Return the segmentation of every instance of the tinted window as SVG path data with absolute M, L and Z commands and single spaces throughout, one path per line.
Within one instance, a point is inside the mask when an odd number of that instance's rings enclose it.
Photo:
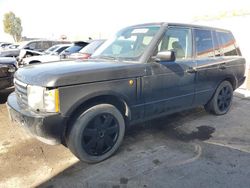
M 63 46 L 65 47 L 61 47 L 56 50 L 57 53 L 61 53 L 63 51 L 70 46 Z
M 177 59 L 186 59 L 192 57 L 192 43 L 191 30 L 186 28 L 169 28 L 166 32 L 160 43 L 158 47 L 158 51 L 164 51 L 171 50 L 175 52 L 176 58 Z
M 38 50 L 42 51 L 43 49 L 43 42 L 41 41 L 35 42 L 36 44 L 36 45 L 35 49 Z
M 36 49 L 36 43 L 34 42 L 32 42 L 28 44 L 27 47 L 32 50 Z
M 75 45 L 68 47 L 65 51 L 65 52 L 74 53 L 78 52 L 79 51 L 83 48 L 82 46 Z
M 52 42 L 50 41 L 43 41 L 42 46 L 39 48 L 38 49 L 46 50 L 47 49 L 52 46 Z
M 209 30 L 196 29 L 194 30 L 196 49 L 196 57 L 200 58 L 203 57 L 213 57 L 214 55 L 213 43 L 212 38 L 211 31 Z
M 221 47 L 225 56 L 233 56 L 237 55 L 236 45 L 235 44 L 235 40 L 232 34 L 228 32 L 217 32 L 217 36 L 219 37 L 221 45 Z

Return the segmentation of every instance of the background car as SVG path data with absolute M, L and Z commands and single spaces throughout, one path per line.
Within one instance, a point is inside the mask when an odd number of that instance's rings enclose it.
M 0 43 L 0 48 L 5 48 L 9 46 L 9 45 L 13 45 L 11 43 L 3 42 Z
M 28 57 L 23 59 L 20 64 L 24 66 L 27 65 L 37 63 L 43 63 L 48 62 L 59 61 L 63 59 L 66 59 L 68 55 L 70 55 L 72 53 L 77 52 L 83 48 L 85 46 L 89 44 L 88 42 L 75 42 L 72 44 L 67 48 L 57 55 L 55 54 L 47 54 L 36 56 Z
M 39 42 L 35 42 L 31 43 L 27 46 L 26 47 L 21 49 L 19 55 L 17 59 L 19 63 L 20 62 L 21 62 L 23 58 L 29 57 L 32 56 L 41 55 L 44 51 L 53 46 L 57 44 L 70 44 L 70 42 L 68 41 L 41 41 Z
M 67 59 L 87 59 L 93 54 L 95 50 L 101 46 L 105 41 L 106 40 L 102 39 L 100 40 L 92 40 L 90 44 L 81 49 L 78 53 L 73 53 L 67 57 L 69 58 Z
M 0 60 L 0 90 L 13 86 L 13 76 L 14 74 L 17 69 L 17 62 L 15 58 L 5 57 L 1 57 Z
M 31 55 L 38 54 L 35 52 L 42 52 L 49 48 L 50 47 L 56 44 L 63 43 L 70 43 L 67 41 L 62 41 L 44 40 L 31 40 L 33 41 L 29 41 L 21 42 L 17 49 L 7 49 L 0 51 L 0 57 L 18 57 L 20 54 L 21 52 L 21 56 L 24 57 L 33 56 Z

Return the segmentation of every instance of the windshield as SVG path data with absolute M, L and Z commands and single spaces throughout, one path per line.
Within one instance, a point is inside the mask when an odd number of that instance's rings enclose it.
M 143 27 L 133 27 L 124 29 L 118 32 L 115 37 L 112 38 L 105 42 L 101 47 L 96 50 L 92 56 L 94 58 L 112 58 L 116 59 L 117 58 L 127 60 L 138 60 L 141 56 L 145 50 L 146 48 L 150 43 L 152 39 L 158 31 L 160 27 L 158 26 L 147 26 Z
M 60 47 L 59 45 L 55 45 L 51 47 L 44 51 L 45 54 L 48 54 L 54 51 Z
M 88 45 L 79 51 L 81 53 L 85 53 L 92 54 L 99 46 L 105 42 L 105 40 L 96 40 L 98 41 L 94 41 L 92 42 Z
M 64 50 L 64 52 L 70 53 L 74 53 L 79 51 L 84 47 L 82 46 L 74 45 L 72 46 L 71 46 Z

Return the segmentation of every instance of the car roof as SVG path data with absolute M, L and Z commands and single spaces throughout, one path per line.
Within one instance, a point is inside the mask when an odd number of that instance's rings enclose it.
M 220 28 L 207 26 L 203 25 L 190 24 L 186 23 L 182 23 L 166 22 L 157 22 L 153 23 L 149 23 L 139 24 L 131 26 L 130 26 L 131 28 L 136 27 L 154 26 L 164 26 L 162 25 L 169 26 L 178 26 L 185 27 L 198 28 L 203 29 L 218 30 L 229 32 L 230 32 L 229 30 Z

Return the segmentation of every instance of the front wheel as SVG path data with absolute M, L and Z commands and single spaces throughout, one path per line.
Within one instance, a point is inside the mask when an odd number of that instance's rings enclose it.
M 223 81 L 218 87 L 215 92 L 212 98 L 205 106 L 206 111 L 210 112 L 216 115 L 221 115 L 226 114 L 229 110 L 231 106 L 233 97 L 233 88 L 230 82 L 228 81 Z
M 67 145 L 71 151 L 73 153 L 82 161 L 93 163 L 99 162 L 106 159 L 112 155 L 117 150 L 121 143 L 123 139 L 125 131 L 125 124 L 124 119 L 122 115 L 118 109 L 112 105 L 108 104 L 99 104 L 88 109 L 77 117 L 75 122 L 70 130 L 69 130 L 67 138 Z

